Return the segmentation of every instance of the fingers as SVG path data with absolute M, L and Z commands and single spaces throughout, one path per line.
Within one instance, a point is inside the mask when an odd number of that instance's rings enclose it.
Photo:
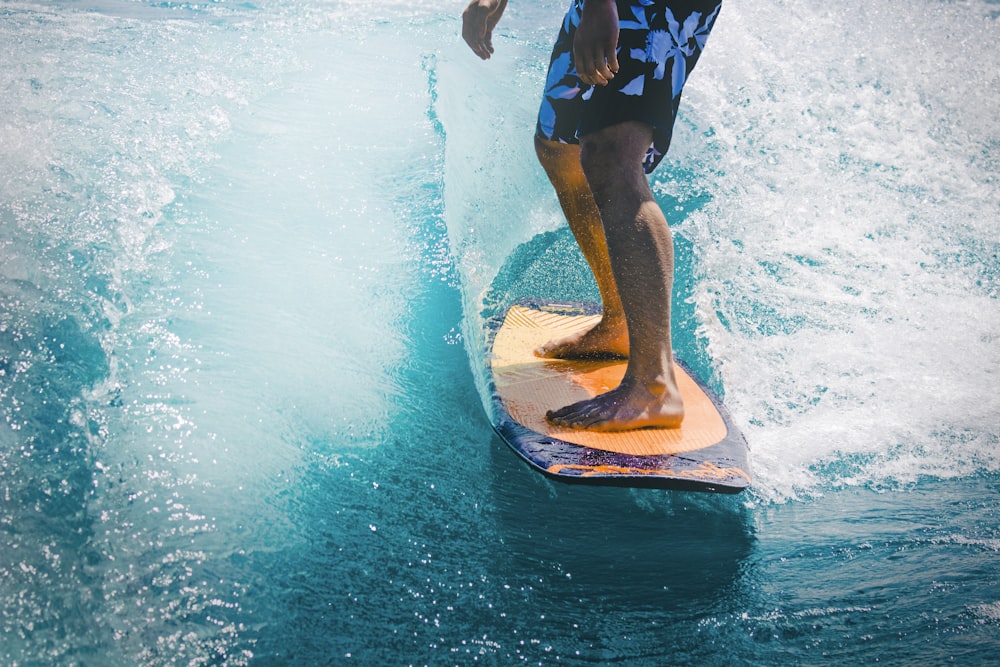
M 619 69 L 619 65 L 617 59 L 617 49 L 612 49 L 608 55 L 607 60 L 607 68 L 613 75 L 609 78 L 614 78 L 614 75 L 618 73 Z
M 492 37 L 491 32 L 488 28 L 489 10 L 481 6 L 476 2 L 472 2 L 463 13 L 463 20 L 462 37 L 475 54 L 483 60 L 488 60 L 494 51 L 492 44 Z
M 584 4 L 579 23 L 573 39 L 573 52 L 574 64 L 578 75 L 585 84 L 604 86 L 613 79 L 619 68 L 616 53 L 620 30 L 616 3 L 611 0 L 601 0 Z
M 602 52 L 598 54 L 577 55 L 575 64 L 578 76 L 585 84 L 605 86 L 614 78 L 619 69 L 616 54 L 612 51 L 609 58 Z
M 606 86 L 615 76 L 618 70 L 617 60 L 612 63 L 605 59 L 601 58 L 599 59 L 593 59 L 585 63 L 582 69 L 578 67 L 578 73 L 581 79 L 586 83 L 592 85 Z
M 486 61 L 494 52 L 492 41 L 492 32 L 504 11 L 506 4 L 506 0 L 472 0 L 463 13 L 463 20 L 462 35 L 464 40 L 476 55 Z

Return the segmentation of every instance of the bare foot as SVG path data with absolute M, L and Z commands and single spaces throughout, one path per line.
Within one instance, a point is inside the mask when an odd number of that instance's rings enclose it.
M 609 323 L 608 319 L 602 319 L 593 328 L 547 343 L 535 350 L 535 356 L 552 359 L 592 359 L 627 358 L 629 349 L 627 329 L 623 320 Z
M 604 432 L 613 432 L 644 428 L 679 428 L 684 416 L 683 403 L 677 391 L 652 391 L 643 386 L 624 381 L 620 386 L 608 392 L 547 413 L 547 419 L 555 425 L 576 429 Z

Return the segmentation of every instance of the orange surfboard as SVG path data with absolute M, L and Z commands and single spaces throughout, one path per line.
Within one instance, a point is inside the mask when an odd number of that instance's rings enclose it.
M 678 429 L 644 429 L 615 433 L 602 433 L 557 427 L 546 420 L 546 412 L 610 390 L 619 384 L 627 365 L 625 360 L 545 360 L 534 355 L 534 350 L 550 341 L 593 326 L 599 319 L 599 305 L 591 303 L 560 303 L 526 300 L 512 306 L 502 319 L 492 325 L 489 338 L 493 424 L 500 437 L 534 468 L 550 476 L 565 481 L 737 493 L 749 485 L 749 448 L 718 397 L 677 359 L 677 378 L 685 407 L 685 419 Z

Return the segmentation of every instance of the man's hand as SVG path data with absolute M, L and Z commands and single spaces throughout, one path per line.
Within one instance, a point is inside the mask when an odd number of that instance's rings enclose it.
M 582 12 L 581 20 L 576 32 L 573 48 L 575 68 L 581 80 L 588 84 L 605 86 L 615 75 L 619 68 L 616 52 L 619 35 L 619 19 L 615 0 L 586 0 Z
M 494 51 L 492 43 L 492 31 L 500 19 L 507 4 L 507 0 L 472 0 L 463 13 L 463 23 L 462 36 L 471 49 L 483 60 L 488 60 Z

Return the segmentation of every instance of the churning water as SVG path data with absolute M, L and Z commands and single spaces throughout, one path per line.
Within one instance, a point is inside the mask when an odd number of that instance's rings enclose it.
M 1000 308 L 1000 119 L 1000 6 L 994 0 L 728 1 L 685 95 L 673 148 L 652 181 L 677 237 L 676 346 L 721 392 L 752 445 L 755 487 L 738 497 L 561 486 L 530 473 L 493 435 L 479 398 L 482 320 L 521 295 L 592 299 L 594 290 L 531 150 L 534 113 L 563 1 L 513 2 L 499 29 L 494 60 L 480 63 L 458 39 L 461 3 L 329 1 L 194 2 L 0 1 L 0 665 L 626 664 L 984 664 L 1000 649 Z

